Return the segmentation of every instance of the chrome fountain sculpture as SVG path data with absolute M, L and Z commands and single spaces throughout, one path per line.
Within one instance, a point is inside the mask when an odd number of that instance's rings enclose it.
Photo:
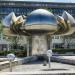
M 29 37 L 31 36 L 32 44 L 31 42 L 32 46 L 31 44 L 32 48 L 31 46 L 32 50 L 32 55 L 38 55 L 46 53 L 48 49 L 48 44 L 47 37 L 50 37 L 52 35 L 66 35 L 73 34 L 75 30 L 74 27 L 75 29 L 74 25 L 75 27 L 75 21 L 74 19 L 68 12 L 64 11 L 62 15 L 63 16 L 55 16 L 50 12 L 44 9 L 38 9 L 33 11 L 27 16 L 20 16 L 16 17 L 14 13 L 15 12 L 13 12 L 6 16 L 3 20 L 4 29 L 3 30 L 4 34 L 9 36 L 12 35 L 14 36 L 19 35 L 25 35 Z

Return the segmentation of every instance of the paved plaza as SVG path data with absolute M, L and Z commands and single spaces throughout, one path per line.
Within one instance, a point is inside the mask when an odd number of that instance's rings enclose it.
M 13 67 L 13 72 L 20 72 L 33 71 L 47 71 L 48 68 L 49 70 L 48 63 L 47 66 L 43 66 L 43 62 L 33 62 L 35 63 L 23 64 L 25 65 L 20 65 Z M 51 72 L 52 70 L 55 71 L 74 71 L 75 70 L 75 66 L 73 65 L 64 64 L 55 62 L 51 62 Z M 0 72 L 9 72 L 9 68 L 5 69 L 4 69 Z
M 51 66 L 50 70 L 49 67 L 48 62 L 46 66 L 43 65 L 44 62 L 42 61 L 35 61 L 37 62 L 32 62 L 21 65 L 14 66 L 12 72 L 9 72 L 9 68 L 4 69 L 0 71 L 1 74 L 4 75 L 75 75 L 75 65 L 65 64 L 58 62 L 60 63 L 56 62 L 51 62 Z M 71 58 L 70 59 L 72 58 L 74 61 L 75 56 L 71 56 L 67 57 L 69 56 L 64 57 L 66 56 L 61 56 L 63 59 L 63 57 L 67 59 Z

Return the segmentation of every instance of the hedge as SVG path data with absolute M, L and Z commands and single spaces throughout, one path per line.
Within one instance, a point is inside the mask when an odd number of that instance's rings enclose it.
M 4 50 L 6 51 L 0 50 L 0 56 L 5 56 L 10 53 L 14 53 L 17 57 L 26 57 L 27 55 L 27 51 L 25 50 L 9 50 L 11 51 Z M 55 53 L 63 54 L 68 52 L 72 52 L 75 53 L 75 49 L 67 49 L 60 48 L 56 49 L 51 50 Z
M 27 54 L 26 50 L 12 50 L 8 51 L 6 50 L 4 51 L 0 50 L 0 56 L 7 56 L 7 54 L 12 53 L 16 55 L 18 57 L 23 57 L 27 56 Z
M 71 52 L 75 53 L 75 49 L 70 49 L 66 48 L 68 49 L 58 48 L 56 49 L 51 50 L 55 53 L 56 52 L 60 54 L 65 54 L 63 53 Z

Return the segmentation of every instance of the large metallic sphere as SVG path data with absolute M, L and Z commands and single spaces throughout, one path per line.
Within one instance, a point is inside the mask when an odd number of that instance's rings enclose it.
M 32 11 L 28 17 L 27 18 L 25 22 L 25 25 L 24 26 L 27 31 L 28 32 L 32 34 L 41 33 L 52 33 L 56 31 L 57 29 L 57 21 L 54 15 L 50 12 L 44 9 L 39 9 Z

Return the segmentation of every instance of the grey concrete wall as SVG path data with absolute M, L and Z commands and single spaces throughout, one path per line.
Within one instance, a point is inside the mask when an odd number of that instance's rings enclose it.
M 59 63 L 64 63 L 68 64 L 75 65 L 75 59 L 71 59 L 67 58 L 64 57 L 64 58 L 61 56 L 52 56 L 51 59 L 52 61 L 61 62 Z M 67 57 L 68 57 L 68 56 L 67 55 Z

